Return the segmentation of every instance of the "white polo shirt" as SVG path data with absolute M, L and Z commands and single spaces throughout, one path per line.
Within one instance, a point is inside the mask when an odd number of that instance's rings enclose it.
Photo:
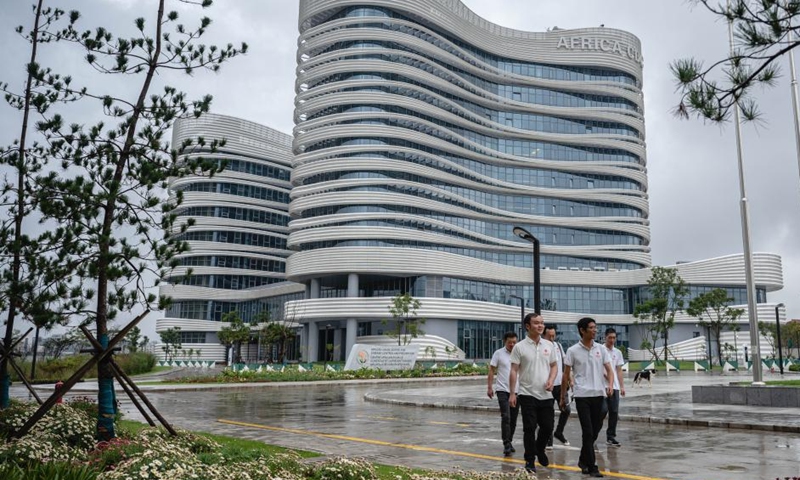
M 614 347 L 610 350 L 603 344 L 604 347 L 610 358 L 614 379 L 613 384 L 614 382 L 613 390 L 620 390 L 620 387 L 618 375 L 617 368 L 624 365 L 624 360 L 621 352 L 618 348 Z
M 574 374 L 573 396 L 578 398 L 606 396 L 605 391 L 607 384 L 604 365 L 611 362 L 608 352 L 604 345 L 594 342 L 590 349 L 579 342 L 568 349 L 565 357 L 564 364 L 571 367 Z
M 538 343 L 533 340 L 527 336 L 516 344 L 511 354 L 511 363 L 519 365 L 518 379 L 519 379 L 518 395 L 532 396 L 540 400 L 553 399 L 552 393 L 546 390 L 546 385 L 549 378 L 551 366 L 557 363 L 557 357 L 556 348 L 552 342 L 540 337 Z
M 553 342 L 556 350 L 557 364 L 557 374 L 554 383 L 555 386 L 560 386 L 562 382 L 563 378 L 563 359 L 564 353 L 561 346 L 558 342 Z
M 496 371 L 494 387 L 495 392 L 503 392 L 510 393 L 509 386 L 509 382 L 511 366 L 511 353 L 504 347 L 495 351 L 490 362 L 490 366 L 496 368 Z M 516 386 L 515 392 L 519 390 L 519 380 Z

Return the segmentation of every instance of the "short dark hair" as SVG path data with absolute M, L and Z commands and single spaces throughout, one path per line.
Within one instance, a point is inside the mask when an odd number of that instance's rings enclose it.
M 605 330 L 604 336 L 607 336 L 611 334 L 617 334 L 616 330 L 612 327 L 610 327 Z
M 515 332 L 509 331 L 510 332 L 506 332 L 503 337 L 503 341 L 504 343 L 510 338 L 517 338 L 517 334 Z
M 596 321 L 592 318 L 590 317 L 585 317 L 580 319 L 577 323 L 578 330 L 580 335 L 582 335 L 582 331 L 588 330 L 588 328 L 591 323 L 595 323 L 596 325 Z
M 540 317 L 541 315 L 537 313 L 533 312 L 528 314 L 524 317 L 523 323 L 524 325 L 528 325 L 530 324 L 532 319 L 536 317 Z
M 550 330 L 552 330 L 557 331 L 557 327 L 556 324 L 546 324 L 545 327 L 545 331 Z

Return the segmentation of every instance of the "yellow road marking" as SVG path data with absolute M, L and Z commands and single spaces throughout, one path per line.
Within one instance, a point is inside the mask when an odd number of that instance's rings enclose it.
M 362 443 L 381 446 L 407 449 L 412 450 L 488 460 L 493 460 L 508 463 L 525 464 L 524 460 L 458 451 L 384 441 L 364 438 L 318 432 L 307 430 L 279 427 L 222 419 L 218 419 L 217 422 L 225 424 L 265 430 L 285 433 L 289 433 Z M 666 480 L 660 478 L 636 475 L 618 472 L 602 471 L 605 476 L 630 480 Z M 551 464 L 546 468 L 577 472 L 581 471 L 578 467 L 563 465 Z

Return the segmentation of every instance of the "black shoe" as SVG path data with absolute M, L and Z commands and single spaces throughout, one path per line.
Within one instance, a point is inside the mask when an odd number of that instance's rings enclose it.
M 590 472 L 589 468 L 581 463 L 579 461 L 578 466 L 581 470 L 581 473 L 585 475 L 588 475 Z
M 536 473 L 536 468 L 534 464 L 532 463 L 526 463 L 525 468 L 526 472 L 531 473 Z
M 604 476 L 603 474 L 598 471 L 600 470 L 594 470 L 589 473 L 590 478 L 591 477 L 596 478 L 603 478 Z
M 565 437 L 563 434 L 564 433 L 555 433 L 554 436 L 554 438 L 558 439 L 563 445 L 568 446 L 570 445 L 570 443 Z
M 540 464 L 544 467 L 547 467 L 549 464 L 549 460 L 546 454 L 543 451 L 538 453 L 538 460 Z
M 509 444 L 510 450 L 513 453 L 517 452 L 516 451 L 514 447 L 513 448 L 513 444 Z
M 608 445 L 615 447 L 621 447 L 621 444 L 615 439 L 608 439 L 607 442 Z
M 511 456 L 513 450 L 510 444 L 505 444 L 503 452 L 504 456 L 508 457 Z

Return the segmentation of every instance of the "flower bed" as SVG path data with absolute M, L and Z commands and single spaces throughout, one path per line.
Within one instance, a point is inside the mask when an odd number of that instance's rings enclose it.
M 282 371 L 263 371 L 259 372 L 255 370 L 235 371 L 231 369 L 226 369 L 214 376 L 187 377 L 176 380 L 172 380 L 168 383 L 227 383 L 270 382 L 313 381 L 340 380 L 381 379 L 422 378 L 439 378 L 461 376 L 483 376 L 489 374 L 486 365 L 476 366 L 461 364 L 453 368 L 445 369 L 416 368 L 407 370 L 388 371 L 372 369 L 365 369 L 346 371 L 328 371 L 320 369 L 302 371 L 296 367 L 288 367 Z

